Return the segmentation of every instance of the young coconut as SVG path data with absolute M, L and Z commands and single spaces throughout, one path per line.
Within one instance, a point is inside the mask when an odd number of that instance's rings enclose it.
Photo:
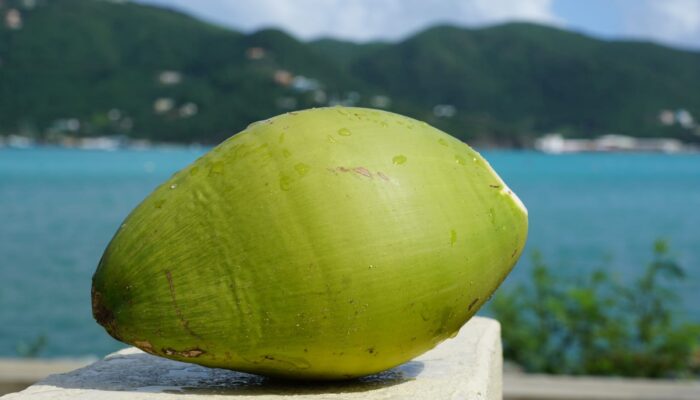
M 458 140 L 422 122 L 388 112 L 359 108 L 332 107 L 288 113 L 254 124 L 218 146 L 160 186 L 127 217 L 105 251 L 93 279 L 92 297 L 94 318 L 115 338 L 150 353 L 181 361 L 271 376 L 305 379 L 337 379 L 358 377 L 385 370 L 410 360 L 457 333 L 460 328 L 494 292 L 518 260 L 526 240 L 528 221 L 525 207 L 477 152 Z

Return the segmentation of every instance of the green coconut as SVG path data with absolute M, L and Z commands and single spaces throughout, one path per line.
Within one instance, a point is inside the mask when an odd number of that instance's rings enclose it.
M 518 259 L 527 240 L 527 209 L 479 154 L 462 142 L 425 123 L 396 114 L 371 109 L 335 107 L 288 113 L 249 126 L 167 180 L 130 213 L 106 249 L 93 278 L 92 299 L 94 317 L 113 337 L 155 355 L 198 364 L 272 376 L 303 379 L 336 379 L 357 377 L 388 369 L 415 357 L 455 334 L 500 285 Z

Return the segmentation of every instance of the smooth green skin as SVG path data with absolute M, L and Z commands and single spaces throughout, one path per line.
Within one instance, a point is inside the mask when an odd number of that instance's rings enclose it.
M 128 217 L 107 248 L 93 279 L 93 313 L 113 337 L 151 353 L 182 361 L 266 375 L 305 379 L 338 379 L 362 376 L 394 367 L 426 351 L 452 335 L 479 309 L 511 270 L 522 251 L 527 236 L 527 211 L 482 157 L 464 143 L 424 123 L 395 114 L 370 109 L 333 107 L 290 113 L 253 124 L 178 173 L 154 191 Z

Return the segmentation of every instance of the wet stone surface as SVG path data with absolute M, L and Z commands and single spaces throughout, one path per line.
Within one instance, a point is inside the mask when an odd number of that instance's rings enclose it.
M 292 395 L 295 400 L 312 399 L 502 399 L 502 362 L 499 323 L 486 318 L 475 317 L 466 324 L 455 338 L 448 340 L 429 352 L 396 368 L 374 375 L 346 382 L 316 383 L 283 381 L 221 369 L 213 369 L 152 356 L 134 348 L 127 348 L 89 366 L 65 374 L 53 375 L 23 391 L 2 397 L 7 400 L 30 399 L 203 399 L 234 395 L 238 399 L 277 399 Z

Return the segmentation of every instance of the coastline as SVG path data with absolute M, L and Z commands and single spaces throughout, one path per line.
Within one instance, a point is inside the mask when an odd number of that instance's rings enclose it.
M 560 134 L 546 134 L 535 139 L 530 145 L 522 147 L 497 145 L 493 143 L 485 143 L 475 142 L 471 146 L 480 151 L 484 150 L 511 151 L 534 151 L 546 154 L 610 153 L 671 154 L 700 154 L 700 144 L 689 142 L 685 142 L 672 138 L 659 137 L 655 138 L 642 138 L 623 135 L 604 135 L 593 138 L 580 139 L 576 138 L 566 138 Z M 217 145 L 215 144 L 168 142 L 156 142 L 145 139 L 137 139 L 124 136 L 108 136 L 82 137 L 62 136 L 58 139 L 46 140 L 39 140 L 26 136 L 14 135 L 0 136 L 0 150 L 61 149 L 92 151 L 125 151 L 172 150 L 202 150 L 206 151 Z
M 20 391 L 29 386 L 45 378 L 50 375 L 68 372 L 77 369 L 82 368 L 98 360 L 98 357 L 83 357 L 79 358 L 62 358 L 52 359 L 30 358 L 0 358 L 0 396 L 10 393 Z

